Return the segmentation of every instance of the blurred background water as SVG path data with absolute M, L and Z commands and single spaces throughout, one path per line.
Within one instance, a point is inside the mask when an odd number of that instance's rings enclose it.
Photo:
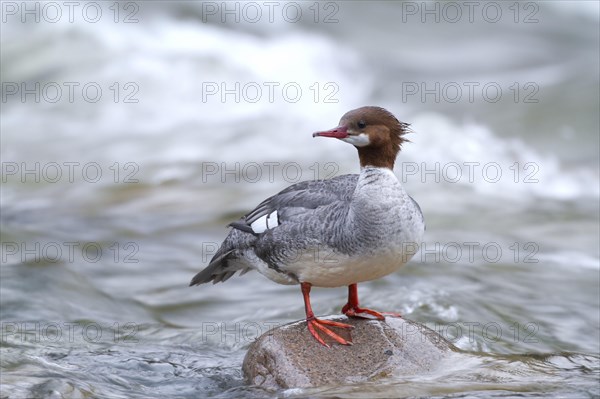
M 294 182 L 359 171 L 355 149 L 334 140 L 312 139 L 311 132 L 335 126 L 345 111 L 364 105 L 381 105 L 412 126 L 413 132 L 398 159 L 395 172 L 424 211 L 428 230 L 421 251 L 401 272 L 360 286 L 362 302 L 377 309 L 397 311 L 438 331 L 463 350 L 474 353 L 472 364 L 454 365 L 437 374 L 390 379 L 374 384 L 280 392 L 280 396 L 391 397 L 597 397 L 600 393 L 599 106 L 599 5 L 595 1 L 491 2 L 120 2 L 2 2 L 1 229 L 1 397 L 103 397 L 108 398 L 191 397 L 262 397 L 267 393 L 244 385 L 240 365 L 249 343 L 269 328 L 304 317 L 299 288 L 277 285 L 254 272 L 218 286 L 186 287 L 191 277 L 205 266 L 227 232 L 225 225 L 254 207 L 261 200 Z M 337 313 L 345 302 L 346 289 L 314 289 L 313 305 L 318 314 Z

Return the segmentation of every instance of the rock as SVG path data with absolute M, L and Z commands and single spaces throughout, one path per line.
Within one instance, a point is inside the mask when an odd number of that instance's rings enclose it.
M 328 348 L 318 343 L 310 334 L 304 321 L 292 323 L 270 330 L 259 337 L 250 347 L 243 363 L 243 373 L 248 383 L 268 389 L 303 388 L 369 381 L 396 375 L 409 375 L 434 370 L 442 360 L 454 353 L 455 347 L 441 336 L 421 324 L 400 318 L 387 317 L 385 321 L 350 318 L 337 316 L 325 318 L 353 325 L 352 334 L 353 346 L 333 344 Z

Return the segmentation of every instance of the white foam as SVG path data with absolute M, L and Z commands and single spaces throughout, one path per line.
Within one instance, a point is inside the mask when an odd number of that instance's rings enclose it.
M 407 176 L 406 179 L 420 181 L 430 184 L 438 183 L 433 179 L 438 176 L 441 183 L 452 183 L 471 188 L 477 192 L 501 198 L 509 198 L 526 201 L 538 198 L 548 198 L 560 200 L 570 200 L 587 197 L 596 198 L 600 196 L 600 189 L 597 183 L 599 178 L 597 171 L 581 167 L 570 169 L 561 164 L 557 156 L 544 155 L 518 138 L 500 138 L 484 125 L 473 123 L 455 124 L 440 114 L 420 114 L 412 119 L 412 128 L 417 134 L 411 135 L 411 144 L 405 146 L 402 156 L 404 161 L 417 166 L 418 172 L 413 176 Z M 398 165 L 397 174 L 407 170 L 408 165 Z M 427 174 L 425 170 L 434 170 L 438 164 L 440 170 L 436 173 Z M 495 172 L 498 170 L 502 173 L 498 178 Z
M 582 252 L 574 251 L 555 251 L 557 252 L 545 253 L 540 253 L 536 255 L 542 265 L 546 265 L 547 264 L 566 265 L 570 267 L 574 266 L 594 270 L 600 270 L 600 259 Z

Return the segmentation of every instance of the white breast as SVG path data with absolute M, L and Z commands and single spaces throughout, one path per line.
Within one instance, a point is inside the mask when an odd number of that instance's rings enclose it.
M 378 279 L 396 271 L 410 260 L 419 247 L 415 242 L 400 246 L 392 245 L 386 248 L 381 248 L 374 254 L 368 254 L 352 257 L 337 253 L 332 249 L 322 249 L 318 251 L 308 251 L 294 263 L 286 266 L 286 270 L 295 274 L 301 282 L 310 282 L 313 286 L 326 287 L 335 287 L 344 286 L 356 283 Z

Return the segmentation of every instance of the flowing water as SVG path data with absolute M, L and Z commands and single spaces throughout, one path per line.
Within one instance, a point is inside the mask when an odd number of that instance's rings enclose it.
M 204 398 L 279 397 L 598 397 L 600 372 L 599 125 L 599 14 L 597 2 L 310 2 L 301 3 L 137 2 L 114 3 L 2 2 L 1 235 L 1 397 Z M 224 226 L 291 182 L 358 172 L 354 148 L 331 139 L 312 139 L 311 132 L 335 126 L 344 111 L 367 104 L 385 106 L 413 129 L 394 170 L 423 210 L 428 225 L 421 251 L 398 273 L 359 286 L 362 303 L 377 309 L 401 312 L 405 317 L 428 325 L 470 354 L 465 364 L 449 364 L 428 375 L 397 377 L 365 384 L 268 393 L 243 383 L 240 364 L 251 341 L 267 329 L 304 317 L 299 287 L 278 285 L 253 272 L 216 286 L 187 287 L 192 276 L 204 267 L 228 231 Z M 346 289 L 313 289 L 313 305 L 317 314 L 337 313 L 345 302 Z

